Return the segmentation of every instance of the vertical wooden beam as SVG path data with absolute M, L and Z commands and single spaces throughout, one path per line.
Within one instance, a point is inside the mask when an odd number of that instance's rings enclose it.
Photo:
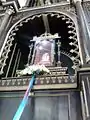
M 46 14 L 43 14 L 42 17 L 44 23 L 45 31 L 48 33 L 50 33 L 49 22 L 48 23 L 48 18 Z M 40 0 L 40 3 L 43 7 L 44 5 L 44 4 L 43 0 Z
M 43 20 L 46 33 L 50 33 L 49 22 L 48 23 L 48 18 L 46 14 L 43 14 L 42 16 Z

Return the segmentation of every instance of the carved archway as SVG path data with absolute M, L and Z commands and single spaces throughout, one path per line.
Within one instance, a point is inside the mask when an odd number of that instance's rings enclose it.
M 32 22 L 36 20 L 34 19 L 41 20 L 42 16 L 43 15 L 47 16 L 49 19 L 50 20 L 50 18 L 53 25 L 53 18 L 57 22 L 64 22 L 62 23 L 66 24 L 66 28 L 68 33 L 66 34 L 68 35 L 67 38 L 69 40 L 65 41 L 62 41 L 63 46 L 61 50 L 61 53 L 64 54 L 70 58 L 73 63 L 72 68 L 75 69 L 78 65 L 79 67 L 81 63 L 80 60 L 79 49 L 77 36 L 76 27 L 74 22 L 70 16 L 68 16 L 65 14 L 61 12 L 45 12 L 47 13 L 33 15 L 22 19 L 13 25 L 9 31 L 7 35 L 1 50 L 0 55 L 0 67 L 1 73 L 6 72 L 6 69 L 8 69 L 6 66 L 8 62 L 8 58 L 11 50 L 14 49 L 13 46 L 14 45 L 16 45 L 16 39 L 15 41 L 16 37 L 16 36 L 20 30 L 21 29 L 27 24 L 30 22 Z M 37 36 L 41 36 L 39 35 L 44 34 L 45 30 L 43 30 L 43 32 L 38 34 L 35 33 L 34 35 L 32 35 L 31 38 L 36 35 Z M 52 30 L 52 28 L 51 29 L 50 33 L 53 34 L 60 32 L 56 29 L 55 30 L 57 31 Z M 64 42 L 67 42 L 69 49 L 66 49 L 64 46 Z M 54 26 L 52 25 L 49 27 L 52 27 Z M 50 21 L 49 22 L 50 25 Z

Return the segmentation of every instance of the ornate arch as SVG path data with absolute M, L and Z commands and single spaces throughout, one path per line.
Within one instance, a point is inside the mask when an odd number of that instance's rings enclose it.
M 69 39 L 70 39 L 73 41 L 68 44 L 71 46 L 73 46 L 73 49 L 70 50 L 69 53 L 65 53 L 63 54 L 67 54 L 69 57 L 73 62 L 73 66 L 74 70 L 78 65 L 79 67 L 81 63 L 80 58 L 79 49 L 77 36 L 77 32 L 75 23 L 71 16 L 67 15 L 66 13 L 60 12 L 55 12 L 51 11 L 53 12 L 49 11 L 51 12 L 47 12 L 39 14 L 30 15 L 26 17 L 23 18 L 17 22 L 12 26 L 8 32 L 3 45 L 0 52 L 0 70 L 2 74 L 3 72 L 3 70 L 6 64 L 6 61 L 8 57 L 8 55 L 10 51 L 11 45 L 12 47 L 12 42 L 14 41 L 15 37 L 17 31 L 19 31 L 19 28 L 30 21 L 30 20 L 34 20 L 36 18 L 34 17 L 39 17 L 43 15 L 41 14 L 48 14 L 52 16 L 52 18 L 55 14 L 59 20 L 59 18 L 66 22 L 67 26 L 68 24 L 68 29 Z

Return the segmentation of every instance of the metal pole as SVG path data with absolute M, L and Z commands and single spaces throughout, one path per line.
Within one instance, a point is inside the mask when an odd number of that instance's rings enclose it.
M 26 105 L 28 101 L 29 95 L 30 92 L 33 87 L 33 85 L 35 80 L 35 76 L 34 74 L 29 82 L 29 84 L 24 96 L 24 97 L 19 106 L 19 107 L 16 112 L 14 118 L 13 116 L 13 120 L 20 120 L 20 118 L 23 112 Z

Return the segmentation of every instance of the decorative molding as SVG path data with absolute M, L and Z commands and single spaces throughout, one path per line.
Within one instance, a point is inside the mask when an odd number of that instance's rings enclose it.
M 49 68 L 51 74 L 46 74 L 42 75 L 38 76 L 40 75 L 37 76 L 35 81 L 33 90 L 38 90 L 47 89 L 45 90 L 52 89 L 64 89 L 73 88 L 77 88 L 77 82 L 75 74 L 74 76 L 68 76 L 70 75 L 66 74 L 67 70 L 67 67 L 48 67 L 48 70 Z M 24 76 L 20 77 L 16 77 L 6 78 L 2 78 L 0 81 L 0 91 L 5 91 L 8 90 L 6 91 L 14 90 L 12 91 L 17 90 L 26 90 L 26 86 L 27 87 L 29 82 L 31 78 L 31 76 Z
M 74 13 L 75 9 L 73 8 L 71 9 L 69 4 L 65 5 L 61 5 L 63 6 L 59 5 L 60 6 L 56 5 L 55 7 L 49 6 L 51 7 L 46 6 L 42 7 L 32 8 L 29 9 L 28 7 L 27 9 L 18 11 L 17 15 L 14 15 L 12 22 L 13 23 L 14 23 L 20 20 L 20 19 L 25 17 L 28 16 L 35 14 L 36 14 L 36 10 L 38 13 L 38 14 L 42 14 L 40 13 L 47 11 L 45 12 L 52 11 L 50 12 L 54 11 L 58 11 L 56 10 L 61 11 L 71 11 L 72 12 L 73 11 Z
M 35 90 L 39 89 L 37 90 L 44 89 L 58 89 L 62 88 L 60 89 L 64 88 L 62 89 L 73 88 L 77 88 L 77 81 L 75 76 L 64 75 L 59 73 L 58 71 L 57 74 L 51 75 L 47 76 L 49 75 L 41 76 L 39 78 L 39 75 L 36 79 L 35 84 L 33 89 Z M 32 77 L 22 77 L 20 78 L 9 78 L 0 80 L 0 91 L 4 91 L 8 90 L 6 91 L 15 90 L 25 90 L 27 88 L 29 81 L 31 78 Z
M 19 9 L 19 12 L 24 12 L 33 11 L 36 10 L 34 11 L 38 10 L 43 9 L 55 8 L 53 9 L 58 8 L 62 8 L 62 10 L 67 10 L 65 9 L 70 8 L 70 4 L 67 2 L 63 3 L 59 3 L 53 4 L 46 6 L 42 6 L 30 8 L 29 7 L 24 9 Z

